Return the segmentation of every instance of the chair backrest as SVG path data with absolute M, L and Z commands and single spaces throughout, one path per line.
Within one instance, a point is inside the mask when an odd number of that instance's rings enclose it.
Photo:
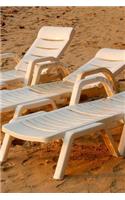
M 70 74 L 65 78 L 64 79 L 65 81 L 74 82 L 75 82 L 76 78 L 79 73 L 84 72 L 90 70 L 94 67 L 99 67 L 97 68 L 104 67 L 108 69 L 115 75 L 117 75 L 124 67 L 125 69 L 125 50 L 117 49 L 105 48 L 101 48 L 96 54 L 94 58 L 93 58 L 88 62 L 80 67 L 75 71 Z
M 96 52 L 95 58 L 103 59 L 103 60 L 118 61 L 125 61 L 125 50 L 119 49 L 105 48 L 100 49 L 97 53 Z
M 33 60 L 37 58 L 48 57 L 52 57 L 57 58 L 62 55 L 65 49 L 68 45 L 71 40 L 73 31 L 73 28 L 71 27 L 61 27 L 47 26 L 43 26 L 40 30 L 38 34 L 36 39 L 32 45 L 21 60 L 16 67 L 16 69 L 23 71 L 26 71 L 28 63 L 31 60 Z

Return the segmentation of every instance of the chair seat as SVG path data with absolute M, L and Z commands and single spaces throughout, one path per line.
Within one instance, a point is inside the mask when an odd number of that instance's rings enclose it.
M 0 86 L 3 82 L 7 82 L 8 83 L 15 80 L 15 81 L 18 80 L 24 80 L 25 74 L 23 71 L 15 70 L 8 70 L 10 71 L 0 72 Z
M 18 120 L 9 124 L 4 125 L 3 127 L 3 131 L 15 137 L 26 140 L 35 141 L 41 141 L 46 142 L 50 140 L 59 138 L 63 138 L 66 132 L 70 130 L 75 129 L 81 126 L 86 125 L 93 123 L 100 122 L 104 122 L 104 121 L 110 124 L 113 120 L 115 115 L 116 116 L 124 111 L 120 108 L 122 107 L 117 107 L 118 103 L 116 100 L 116 105 L 117 109 L 113 108 L 111 103 L 113 98 L 105 100 L 101 99 L 103 100 L 97 100 L 92 102 L 88 102 L 88 103 L 71 106 L 59 109 L 59 110 L 48 112 L 50 113 L 40 113 L 39 111 L 39 116 L 37 113 L 32 116 L 26 118 L 19 121 Z M 110 104 L 112 108 L 113 109 L 108 110 L 105 105 L 105 102 Z M 125 91 L 122 96 L 121 101 L 125 100 Z M 90 110 L 93 106 L 94 110 Z M 117 95 L 116 94 L 115 99 L 117 99 Z M 83 108 L 85 109 L 85 113 L 84 110 L 82 113 Z
M 13 90 L 0 90 L 0 98 L 1 96 L 0 105 L 0 112 L 6 112 L 14 110 L 16 107 L 18 105 L 29 102 L 29 101 L 33 101 L 41 99 L 41 95 L 30 90 L 29 89 L 28 87 L 24 87 L 26 88 L 21 88 Z
M 1 98 L 0 105 L 0 112 L 5 112 L 13 110 L 17 107 L 16 106 L 24 103 L 28 103 L 29 101 L 33 101 L 46 98 L 52 98 L 56 99 L 59 95 L 63 95 L 64 98 L 65 94 L 70 93 L 72 92 L 73 84 L 69 83 L 64 83 L 61 81 L 59 82 L 55 82 L 44 84 L 42 84 L 30 87 L 20 88 L 13 90 L 1 90 L 0 93 Z
M 69 109 L 75 112 L 83 114 L 90 114 L 91 116 L 94 115 L 92 116 L 97 116 L 97 115 L 101 117 L 101 116 L 105 116 L 106 113 L 106 116 L 116 114 L 117 112 L 121 112 L 125 111 L 125 92 L 120 92 L 122 93 L 117 94 L 110 98 L 97 100 L 98 101 L 93 101 L 89 103 L 87 102 L 88 103 L 83 103 L 75 105 L 69 107 Z
M 55 95 L 56 92 L 58 95 L 68 92 L 71 92 L 73 87 L 73 83 L 68 82 L 64 81 L 55 81 L 57 82 L 52 82 L 48 83 L 35 85 L 30 87 L 30 89 L 38 93 L 43 94 L 48 94 L 49 92 L 49 95 Z

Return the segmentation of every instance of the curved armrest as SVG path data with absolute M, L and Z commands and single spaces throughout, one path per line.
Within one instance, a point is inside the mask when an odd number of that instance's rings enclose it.
M 13 58 L 16 62 L 17 63 L 18 63 L 20 59 L 17 54 L 13 53 L 14 52 L 11 52 L 7 53 L 0 53 L 0 59 L 2 59 Z
M 103 85 L 106 92 L 107 96 L 113 96 L 114 94 L 114 93 L 111 83 L 110 84 L 109 80 L 108 80 L 103 77 L 99 76 L 97 77 L 91 78 L 79 80 L 76 81 L 74 85 L 72 94 L 70 102 L 70 105 L 73 105 L 79 103 L 81 92 L 86 85 L 90 85 L 91 84 L 100 82 Z
M 69 65 L 58 60 L 57 59 L 54 63 L 54 68 L 55 66 L 56 67 L 56 71 L 60 71 L 59 72 L 62 76 L 63 77 L 67 76 L 69 73 L 68 67 Z M 48 74 L 52 69 L 53 67 L 48 69 Z M 48 65 L 49 65 L 49 64 L 48 63 Z
M 35 100 L 28 103 L 23 104 L 18 106 L 17 107 L 16 109 L 12 120 L 13 120 L 22 115 L 24 111 L 28 110 L 29 109 L 39 108 L 40 106 L 51 105 L 53 109 L 56 109 L 56 105 L 54 101 L 51 99 L 43 99 L 41 100 Z
M 52 62 L 58 60 L 56 58 L 52 57 L 47 57 L 45 58 L 38 58 L 31 61 L 29 61 L 29 62 L 26 73 L 25 77 L 25 81 L 27 85 L 30 85 L 31 83 L 32 78 L 34 70 L 34 68 L 37 66 L 35 65 L 41 62 L 45 62 L 48 61 Z M 44 64 L 43 66 L 45 66 Z
M 89 70 L 85 71 L 78 75 L 76 80 L 80 80 L 88 76 L 101 73 L 110 81 L 115 91 L 116 89 L 117 91 L 117 87 L 116 82 L 113 75 L 111 71 L 104 67 L 100 67 L 100 68 L 95 67 Z
M 48 68 L 48 73 L 50 73 L 52 69 L 56 68 L 54 69 L 58 72 L 60 72 L 58 73 L 62 76 L 60 77 L 63 78 L 67 75 L 69 74 L 69 70 L 67 69 L 67 65 L 57 60 L 55 61 L 53 61 L 53 62 L 42 65 L 36 65 L 35 67 L 35 71 L 34 71 L 32 80 L 31 85 L 34 85 L 38 83 L 40 78 L 41 71 L 45 68 Z M 51 65 L 54 64 L 51 68 L 50 65 Z

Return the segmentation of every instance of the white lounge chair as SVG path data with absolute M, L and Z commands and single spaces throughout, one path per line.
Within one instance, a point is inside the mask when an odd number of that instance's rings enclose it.
M 14 70 L 4 71 L 6 72 L 0 72 L 0 89 L 4 89 L 8 87 L 8 83 L 9 84 L 15 81 L 20 81 L 24 83 L 24 85 L 30 85 L 33 75 L 34 68 L 36 63 L 39 63 L 36 70 L 34 71 L 38 71 L 39 65 L 43 68 L 52 66 L 48 64 L 50 64 L 56 62 L 58 58 L 62 55 L 70 40 L 73 32 L 73 28 L 71 27 L 61 27 L 47 26 L 43 26 L 40 30 L 35 41 L 34 41 L 32 45 L 26 53 L 21 60 L 13 53 L 4 53 L 0 55 L 1 60 L 2 59 L 7 58 L 12 58 L 16 60 L 18 64 L 16 66 Z
M 1 162 L 5 161 L 11 142 L 14 138 L 31 141 L 42 142 L 46 142 L 58 139 L 63 139 L 63 143 L 61 151 L 54 176 L 54 179 L 61 179 L 63 178 L 69 155 L 72 144 L 74 139 L 84 135 L 93 132 L 100 131 L 108 148 L 112 154 L 112 155 L 117 156 L 119 155 L 117 148 L 115 148 L 114 142 L 108 130 L 108 128 L 117 121 L 123 120 L 125 113 L 125 107 L 123 106 L 125 102 L 125 91 L 118 94 L 113 94 L 113 91 L 110 82 L 103 77 L 95 77 L 97 78 L 76 81 L 74 86 L 70 104 L 71 105 L 54 111 L 49 112 L 39 112 L 35 113 L 25 116 L 20 116 L 20 115 L 24 107 L 26 109 L 26 105 L 18 108 L 18 116 L 9 123 L 3 126 L 3 132 L 5 132 L 5 136 L 3 142 L 0 152 L 0 160 Z M 98 83 L 99 81 L 104 87 L 108 96 L 107 98 L 85 103 L 77 104 L 79 101 L 82 88 L 86 86 L 86 84 Z M 46 99 L 40 104 L 45 103 Z M 48 103 L 53 103 L 48 100 L 47 104 Z
M 61 81 L 43 84 L 37 84 L 36 86 L 37 80 L 38 82 L 37 78 L 33 80 L 35 85 L 31 87 L 27 87 L 16 89 L 11 91 L 7 90 L 0 91 L 0 111 L 1 113 L 15 110 L 16 106 L 26 103 L 34 102 L 35 101 L 39 102 L 38 101 L 44 98 L 51 98 L 56 101 L 59 97 L 61 100 L 66 99 L 68 95 L 71 95 L 72 90 L 74 83 L 76 79 L 78 80 L 87 76 L 98 76 L 97 73 L 101 73 L 101 75 L 104 74 L 112 83 L 115 82 L 114 77 L 116 75 L 125 69 L 125 60 L 124 56 L 125 54 L 125 50 L 107 49 L 101 49 L 91 61 L 86 64 L 82 66 L 77 70 L 66 77 Z M 87 88 L 85 89 L 94 88 L 92 87 L 97 86 L 99 85 L 94 83 L 85 87 Z M 93 62 L 97 62 L 99 63 L 95 65 Z

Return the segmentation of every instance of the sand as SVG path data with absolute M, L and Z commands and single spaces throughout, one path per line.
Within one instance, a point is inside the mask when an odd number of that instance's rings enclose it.
M 61 181 L 56 181 L 52 179 L 53 174 L 56 166 L 61 144 L 56 141 L 46 145 L 35 143 L 32 144 L 19 142 L 15 142 L 10 149 L 7 162 L 1 166 L 1 176 L 0 180 L 1 184 L 1 192 L 125 192 L 125 159 L 111 156 L 104 144 L 102 139 L 99 134 L 90 135 L 75 141 L 72 150 L 66 173 L 65 179 Z M 16 52 L 21 57 L 22 57 L 35 38 L 42 25 L 49 25 L 72 26 L 75 28 L 75 34 L 71 43 L 64 54 L 61 58 L 61 61 L 69 65 L 69 70 L 72 71 L 92 58 L 99 49 L 105 47 L 125 49 L 125 8 L 123 7 L 11 7 L 7 8 L 3 7 L 1 11 L 2 12 L 1 27 L 2 52 Z M 122 128 L 121 124 L 114 129 L 110 130 L 118 146 Z M 5 61 L 2 66 L 1 70 L 13 69 L 15 64 L 13 61 Z M 8 116 L 6 116 L 3 123 L 7 120 Z M 123 78 L 121 74 L 121 79 Z

